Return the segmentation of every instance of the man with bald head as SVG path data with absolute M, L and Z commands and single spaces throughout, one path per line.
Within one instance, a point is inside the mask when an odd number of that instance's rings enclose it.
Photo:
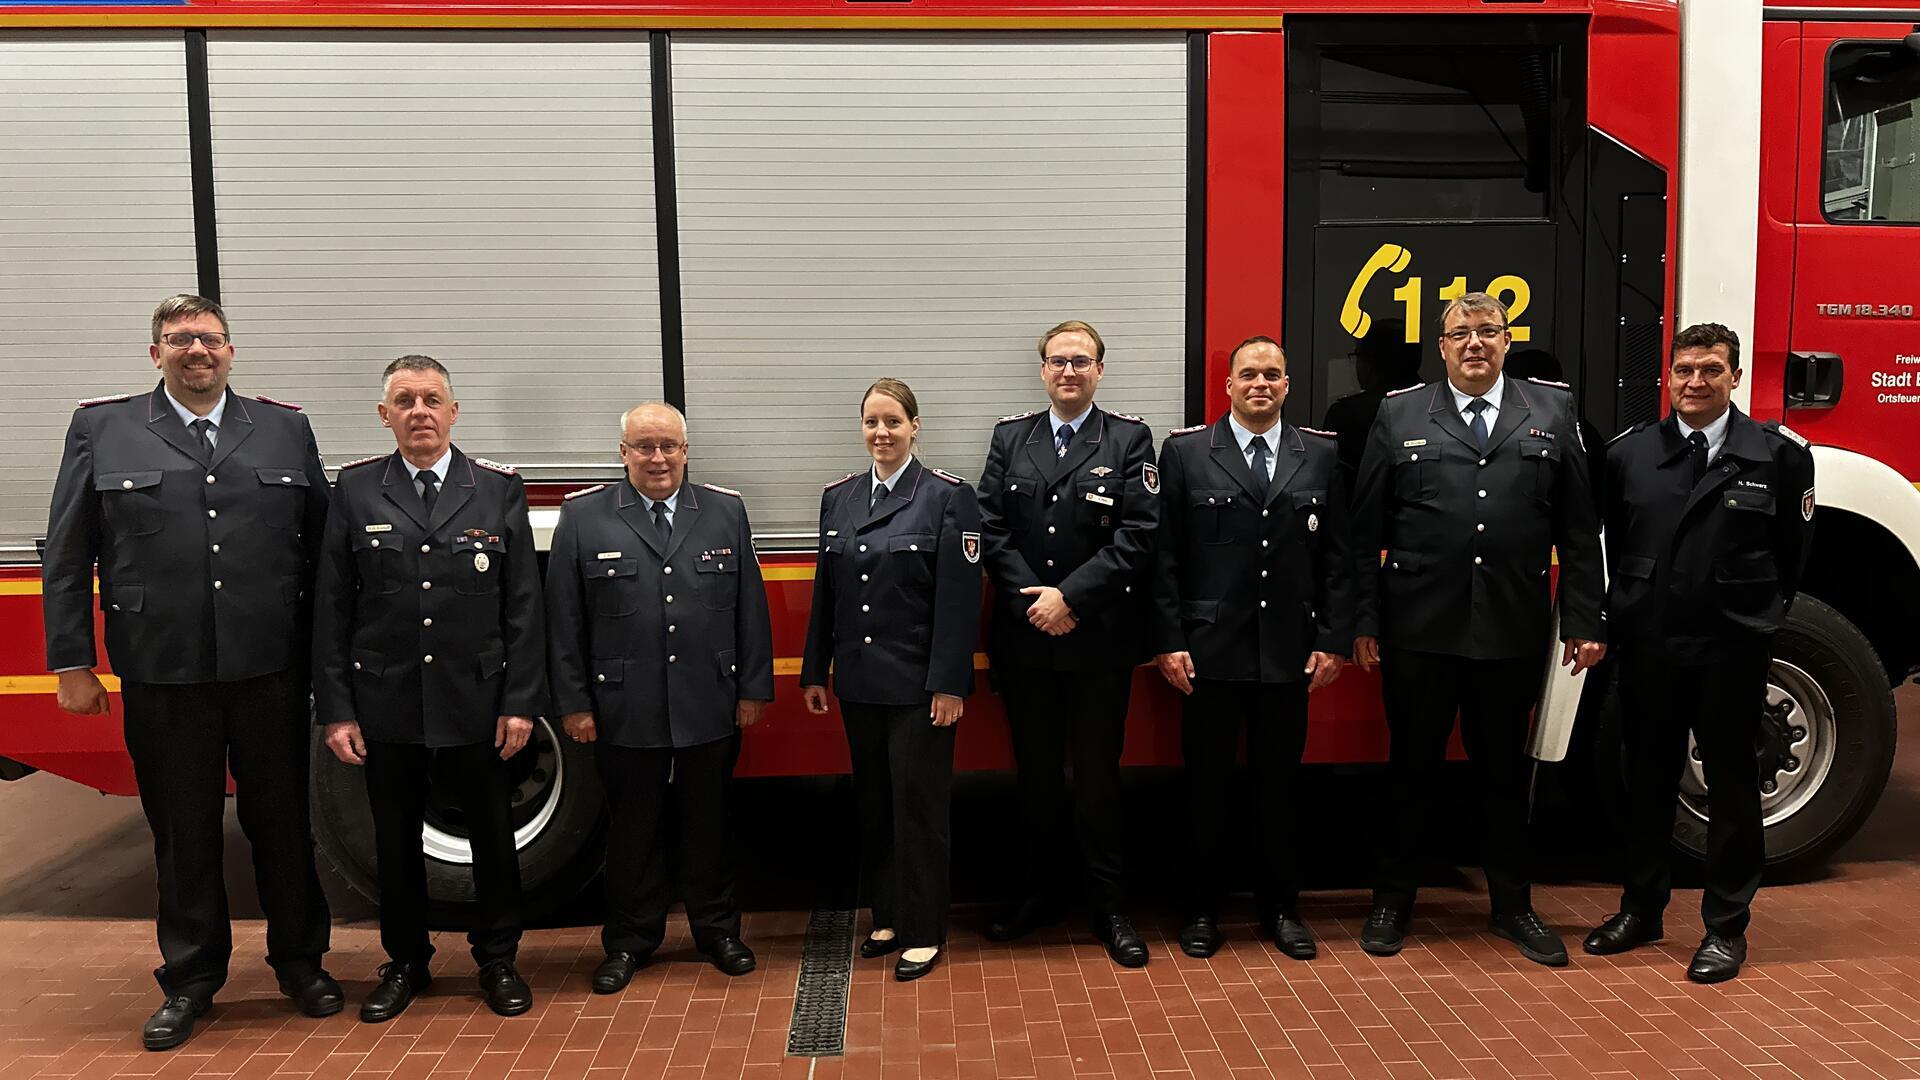
M 672 896 L 667 869 L 670 838 L 695 945 L 723 973 L 740 976 L 755 969 L 755 956 L 741 940 L 741 919 L 726 858 L 727 793 L 743 730 L 755 723 L 774 694 L 770 615 L 743 500 L 731 488 L 685 484 L 689 440 L 684 416 L 671 405 L 648 401 L 622 415 L 619 451 L 625 477 L 568 495 L 553 538 L 546 583 L 552 689 L 568 737 L 592 744 L 610 809 L 606 881 L 605 959 L 591 976 L 595 993 L 618 993 L 662 942 Z

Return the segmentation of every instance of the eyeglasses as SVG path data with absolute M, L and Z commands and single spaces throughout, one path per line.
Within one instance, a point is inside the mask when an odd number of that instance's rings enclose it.
M 666 457 L 673 457 L 685 449 L 686 444 L 678 441 L 668 441 L 659 443 L 645 442 L 636 444 L 623 442 L 621 444 L 642 458 L 651 458 L 657 452 Z
M 1490 342 L 1497 339 L 1503 334 L 1507 332 L 1507 326 L 1483 326 L 1469 329 L 1463 328 L 1446 332 L 1441 335 L 1445 340 L 1455 344 L 1463 343 L 1476 336 L 1481 340 Z
M 226 347 L 230 342 L 227 334 L 215 332 L 197 334 L 184 332 L 162 334 L 159 340 L 170 348 L 178 350 L 189 349 L 196 339 L 209 350 L 216 350 Z
M 1098 361 L 1094 358 L 1083 355 L 1069 356 L 1046 356 L 1042 362 L 1049 371 L 1060 372 L 1071 366 L 1074 372 L 1083 374 L 1091 370 Z

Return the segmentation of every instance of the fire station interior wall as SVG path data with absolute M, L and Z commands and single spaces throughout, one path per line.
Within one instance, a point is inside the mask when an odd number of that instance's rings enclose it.
M 531 477 L 617 468 L 618 415 L 628 404 L 661 395 L 662 377 L 648 39 L 644 33 L 214 33 L 208 43 L 214 182 L 223 299 L 236 318 L 234 386 L 303 404 L 330 464 L 394 449 L 376 414 L 382 369 L 401 354 L 425 353 L 447 364 L 461 408 L 454 441 L 471 453 L 528 468 Z
M 861 393 L 877 376 L 903 377 L 920 400 L 920 459 L 976 481 L 996 418 L 1046 406 L 1036 346 L 1040 332 L 1070 317 L 1098 327 L 1108 348 L 1100 405 L 1147 418 L 1158 440 L 1182 418 L 1186 219 L 1186 47 L 1178 34 L 761 33 L 672 35 L 674 135 L 688 403 L 694 474 L 744 491 L 759 535 L 797 539 L 816 533 L 821 486 L 867 464 L 857 416 Z
M 145 354 L 151 310 L 165 295 L 194 289 L 196 276 L 183 44 L 179 32 L 23 32 L 0 32 L 0 283 L 0 370 L 6 371 L 9 389 L 0 405 L 0 558 L 32 558 L 32 538 L 45 533 L 51 492 L 74 400 L 146 387 L 153 374 Z

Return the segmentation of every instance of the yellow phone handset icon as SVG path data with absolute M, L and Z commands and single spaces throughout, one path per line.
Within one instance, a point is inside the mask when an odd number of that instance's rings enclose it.
M 1361 298 L 1374 276 L 1384 270 L 1399 274 L 1408 268 L 1412 257 L 1408 249 L 1392 243 L 1383 243 L 1368 259 L 1352 282 L 1341 310 L 1340 321 L 1343 328 L 1355 338 L 1365 338 L 1371 327 L 1371 318 L 1360 306 Z

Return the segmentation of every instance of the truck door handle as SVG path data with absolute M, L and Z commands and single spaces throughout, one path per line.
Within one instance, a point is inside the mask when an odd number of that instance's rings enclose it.
M 1823 352 L 1789 352 L 1784 374 L 1784 404 L 1786 409 L 1827 409 L 1838 405 L 1844 384 L 1842 359 L 1838 354 Z

